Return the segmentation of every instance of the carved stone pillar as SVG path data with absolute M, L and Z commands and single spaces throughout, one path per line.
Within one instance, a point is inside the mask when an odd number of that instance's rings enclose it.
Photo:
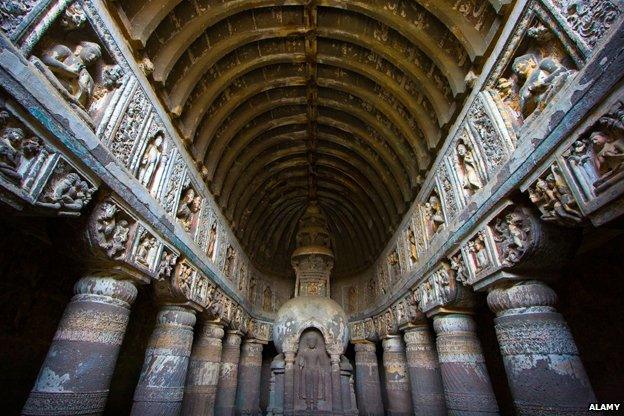
M 260 415 L 260 388 L 262 361 L 262 355 L 263 345 L 257 339 L 247 339 L 243 342 L 239 368 L 239 379 L 237 391 L 236 403 L 237 415 Z
M 206 322 L 196 334 L 190 359 L 184 394 L 183 409 L 182 414 L 190 416 L 199 415 L 213 415 L 214 411 L 220 368 L 222 348 L 222 339 L 225 334 L 221 324 Z
M 271 375 L 270 386 L 269 403 L 267 411 L 267 416 L 278 416 L 284 414 L 284 375 L 285 363 L 283 354 L 279 354 L 272 360 L 271 367 Z
M 74 288 L 75 294 L 66 308 L 38 377 L 22 412 L 26 415 L 72 414 L 101 414 L 104 410 L 110 383 L 121 344 L 126 330 L 131 306 L 137 295 L 137 290 L 132 282 L 104 277 L 84 277 L 77 282 Z
M 343 415 L 356 415 L 358 414 L 355 394 L 353 388 L 353 367 L 348 359 L 343 355 L 341 358 L 340 366 L 341 372 L 341 391 L 343 410 Z
M 215 407 L 215 415 L 220 416 L 231 416 L 235 414 L 235 405 L 238 375 L 238 368 L 240 355 L 241 339 L 241 332 L 234 330 L 227 330 L 223 347 L 221 365 Z
M 589 403 L 597 402 L 595 397 L 568 326 L 562 316 L 554 308 L 557 298 L 553 290 L 541 282 L 535 281 L 526 281 L 507 288 L 493 289 L 488 296 L 488 304 L 492 311 L 496 313 L 495 328 L 516 410 L 519 415 L 540 415 L 547 414 L 568 415 L 586 413 Z
M 156 326 L 150 338 L 140 378 L 134 394 L 134 402 L 131 414 L 135 416 L 158 415 L 176 415 L 180 414 L 184 391 L 184 386 L 193 340 L 193 329 L 196 319 L 194 311 L 180 306 L 164 305 L 158 313 Z
M 412 415 L 412 402 L 410 390 L 410 383 L 407 365 L 404 345 L 399 335 L 387 335 L 383 341 L 383 363 L 385 371 L 387 399 L 388 399 L 388 405 L 386 409 L 386 414 L 392 416 L 408 416 Z
M 437 335 L 437 345 L 440 367 L 444 388 L 447 410 L 449 415 L 498 415 L 498 406 L 492 388 L 479 341 L 476 335 L 476 325 L 471 315 L 458 313 L 434 315 L 434 328 Z
M 342 397 L 340 361 L 340 354 L 330 354 L 331 370 L 332 392 L 332 408 L 333 414 L 338 415 L 342 414 L 343 408 Z
M 295 353 L 285 351 L 284 354 L 285 365 L 284 376 L 284 401 L 283 408 L 285 416 L 290 416 L 294 414 L 294 403 L 295 399 L 294 394 L 294 371 Z
M 355 356 L 356 378 L 355 377 L 357 402 L 360 415 L 365 416 L 384 416 L 383 402 L 381 395 L 381 389 L 377 358 L 375 351 L 375 343 L 368 341 L 355 343 Z
M 436 350 L 427 323 L 423 323 L 406 328 L 404 334 L 404 339 L 406 346 L 406 352 L 414 411 L 415 416 L 443 416 L 447 414 L 442 383 Z

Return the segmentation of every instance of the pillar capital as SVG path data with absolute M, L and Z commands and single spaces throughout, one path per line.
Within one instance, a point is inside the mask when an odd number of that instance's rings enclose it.
M 554 308 L 557 302 L 557 296 L 555 292 L 544 283 L 534 280 L 518 282 L 510 286 L 496 287 L 491 289 L 487 297 L 487 302 L 490 309 L 498 315 L 504 314 L 513 309 L 539 307 Z
M 86 276 L 77 281 L 74 286 L 74 294 L 81 298 L 89 297 L 92 301 L 103 301 L 108 302 L 113 301 L 128 305 L 132 304 L 136 298 L 138 291 L 134 282 L 129 280 L 118 280 L 110 277 L 98 276 Z
M 354 342 L 354 348 L 356 353 L 359 352 L 375 352 L 376 350 L 376 346 L 374 342 L 370 341 L 356 341 L 358 342 Z

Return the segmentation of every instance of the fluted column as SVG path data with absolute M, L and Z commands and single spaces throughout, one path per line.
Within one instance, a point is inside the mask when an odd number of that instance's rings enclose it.
M 448 415 L 470 416 L 475 415 L 498 415 L 498 408 L 482 352 L 480 343 L 476 335 L 476 325 L 472 317 L 468 314 L 453 313 L 434 316 L 434 328 L 437 335 L 437 347 Z
M 407 365 L 404 345 L 399 335 L 388 335 L 382 342 L 384 351 L 383 356 L 383 362 L 386 379 L 386 390 L 388 402 L 386 410 L 386 414 L 392 416 L 407 416 L 412 415 L 412 402 L 410 390 L 410 383 Z
M 567 415 L 585 414 L 589 403 L 595 403 L 596 399 L 582 363 L 575 343 L 564 319 L 554 308 L 557 300 L 555 292 L 543 283 L 536 281 L 521 282 L 509 288 L 493 289 L 488 296 L 488 306 L 496 313 L 495 328 L 516 410 L 518 415 L 542 415 L 546 414 Z
M 247 339 L 243 342 L 239 368 L 239 372 L 236 402 L 236 415 L 260 415 L 260 388 L 263 344 L 255 339 Z
M 446 410 L 444 394 L 436 350 L 427 322 L 406 328 L 404 334 L 404 339 L 406 346 L 406 352 L 414 411 L 414 416 L 446 416 Z
M 222 348 L 222 339 L 225 334 L 221 323 L 205 322 L 200 330 L 196 332 L 189 364 L 184 395 L 182 414 L 186 416 L 212 416 L 214 413 L 217 385 L 219 377 Z
M 238 368 L 240 355 L 241 339 L 241 333 L 236 330 L 227 330 L 223 347 L 220 373 L 219 378 L 215 408 L 215 416 L 231 416 L 235 414 L 235 405 L 238 375 Z
M 132 282 L 116 280 L 108 277 L 84 277 L 75 284 L 74 290 L 75 294 L 66 308 L 32 391 L 22 411 L 23 415 L 78 414 L 96 415 L 103 413 L 113 372 L 129 319 L 130 307 L 137 295 L 137 290 Z
M 381 395 L 381 388 L 377 358 L 375 350 L 375 343 L 368 341 L 355 343 L 355 374 L 356 394 L 359 413 L 362 416 L 384 416 L 383 402 Z
M 142 370 L 138 384 L 135 390 L 134 401 L 131 414 L 135 416 L 157 415 L 161 416 L 178 415 L 181 410 L 185 382 L 193 339 L 193 329 L 196 319 L 194 311 L 180 306 L 164 305 L 158 313 L 156 326 L 149 341 Z

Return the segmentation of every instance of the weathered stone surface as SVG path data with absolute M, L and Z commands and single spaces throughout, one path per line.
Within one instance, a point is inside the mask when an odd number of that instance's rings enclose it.
M 414 415 L 423 416 L 442 416 L 446 414 L 444 394 L 437 355 L 434 342 L 430 334 L 428 325 L 424 323 L 416 326 L 405 328 L 403 337 L 406 347 L 406 354 L 411 390 Z
M 256 416 L 261 415 L 260 402 L 260 389 L 263 345 L 255 339 L 246 339 L 242 345 L 239 366 L 238 385 L 237 389 L 236 404 L 237 414 L 244 415 L 251 415 Z
M 409 373 L 404 345 L 400 335 L 389 335 L 384 338 L 382 342 L 383 346 L 383 364 L 385 372 L 385 386 L 388 403 L 386 410 L 386 415 L 407 416 L 412 415 L 413 409 Z
M 138 291 L 132 282 L 102 277 L 84 277 L 76 283 L 74 296 L 67 307 L 60 323 L 45 361 L 42 366 L 34 387 L 22 411 L 25 415 L 68 414 L 103 414 L 109 389 L 109 385 L 129 318 L 130 306 L 136 297 Z
M 164 305 L 158 313 L 156 326 L 149 341 L 140 378 L 135 390 L 134 401 L 131 414 L 136 416 L 155 415 L 177 415 L 181 412 L 186 377 L 193 340 L 193 330 L 196 320 L 194 311 L 178 306 Z
M 222 339 L 224 335 L 223 325 L 218 323 L 204 322 L 199 330 L 195 334 L 185 385 L 182 411 L 182 415 L 213 415 L 216 399 L 217 387 L 219 378 L 222 354 Z
M 233 416 L 235 413 L 235 406 L 238 381 L 238 377 L 240 354 L 242 338 L 240 332 L 235 330 L 227 330 L 223 344 L 221 359 L 221 364 L 218 382 L 217 395 L 214 414 L 217 416 Z
M 380 416 L 384 415 L 384 411 L 381 390 L 381 386 L 375 344 L 369 341 L 359 342 L 355 344 L 355 367 L 356 376 L 355 380 L 356 386 L 356 393 L 358 408 L 361 415 L 370 416 Z
M 434 316 L 434 327 L 437 337 L 437 348 L 447 410 L 450 415 L 498 415 L 498 406 L 492 388 L 479 341 L 476 335 L 476 325 L 470 315 L 453 313 Z
M 495 328 L 516 410 L 520 415 L 536 415 L 551 414 L 572 415 L 586 412 L 590 403 L 595 403 L 596 399 L 582 363 L 575 343 L 564 319 L 554 308 L 557 298 L 553 290 L 544 284 L 536 281 L 529 281 L 516 284 L 510 287 L 494 288 L 488 295 L 488 305 L 496 313 Z

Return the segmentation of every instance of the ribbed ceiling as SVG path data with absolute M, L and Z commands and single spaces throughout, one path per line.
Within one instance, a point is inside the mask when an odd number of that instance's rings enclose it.
M 282 274 L 291 273 L 289 256 L 293 249 L 297 221 L 311 198 L 316 198 L 327 216 L 334 238 L 337 275 L 363 269 L 377 257 L 419 189 L 419 183 L 435 157 L 435 151 L 466 90 L 465 78 L 475 58 L 483 54 L 498 22 L 494 6 L 499 0 L 436 0 L 396 1 L 366 0 L 272 1 L 264 0 L 139 0 L 117 2 L 130 36 L 154 64 L 153 78 L 164 102 L 197 161 L 207 168 L 206 180 L 240 240 L 260 268 Z

